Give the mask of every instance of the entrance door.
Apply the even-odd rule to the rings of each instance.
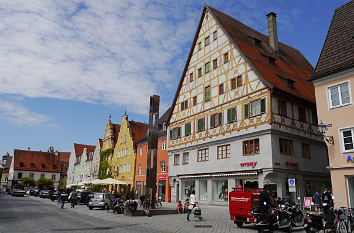
[[[349,204],[350,208],[354,208],[354,176],[348,176],[347,180],[348,182],[348,192]]]
[[[163,202],[165,202],[166,186],[166,181],[159,181],[159,196],[158,194],[159,199]]]
[[[137,182],[136,185],[136,199],[139,199],[141,195],[141,190],[142,192],[141,188],[142,190],[142,182]]]
[[[179,195],[179,182],[177,182],[176,185],[176,201],[178,202],[180,200]]]

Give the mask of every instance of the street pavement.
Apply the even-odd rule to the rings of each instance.
[[[70,208],[70,204],[66,203],[64,209],[60,209],[56,202],[53,202],[47,199],[41,199],[37,197],[12,197],[5,194],[0,194],[0,232],[85,232],[161,232],[165,233],[210,232],[214,233],[235,232],[257,232],[255,228],[251,226],[246,226],[242,228],[238,228],[229,218],[228,207],[220,206],[201,206],[202,212],[203,220],[194,219],[191,214],[191,222],[186,222],[186,214],[176,215],[158,215],[150,217],[142,216],[133,217],[108,213],[107,211],[98,209],[90,210],[84,205],[77,205],[74,209]],[[175,208],[177,204],[171,203],[163,203],[164,208],[168,207]],[[295,232],[304,232],[303,229],[296,229]]]

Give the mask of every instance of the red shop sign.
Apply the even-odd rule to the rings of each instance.
[[[158,176],[159,180],[166,180],[166,175],[160,175]]]
[[[257,162],[248,162],[244,163],[240,163],[240,166],[243,167],[250,167],[254,168],[256,166]]]

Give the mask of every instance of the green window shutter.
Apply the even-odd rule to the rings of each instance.
[[[210,128],[214,128],[215,122],[215,115],[211,115],[210,118]]]
[[[232,112],[230,111],[233,109],[228,109],[227,112],[227,123],[230,123],[231,121],[231,116]]]
[[[180,138],[181,136],[181,127],[178,127],[177,132],[177,138]]]
[[[266,99],[264,98],[260,100],[261,108],[261,114],[265,113],[266,111]]]
[[[205,130],[205,118],[202,118],[201,121],[201,125],[202,123],[201,128],[202,131]]]
[[[232,120],[233,122],[236,121],[236,108],[232,108]]]
[[[210,87],[211,86],[205,88],[205,102],[211,101],[210,100]]]
[[[201,119],[198,119],[198,132],[202,131],[201,130]]]
[[[172,130],[170,130],[170,139],[174,139],[172,137]]]
[[[219,113],[218,122],[218,126],[222,125],[222,112]]]
[[[187,123],[186,125],[185,123],[185,136],[189,136],[191,133],[191,123]]]
[[[249,104],[250,103],[244,105],[244,118],[247,119],[249,118]]]

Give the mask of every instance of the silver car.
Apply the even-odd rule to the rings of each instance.
[[[95,193],[94,192],[93,197],[91,197],[88,203],[88,206],[90,210],[91,210],[96,207],[104,209],[110,209],[112,206],[113,205],[112,200],[115,199],[114,195],[113,195],[109,193]]]

